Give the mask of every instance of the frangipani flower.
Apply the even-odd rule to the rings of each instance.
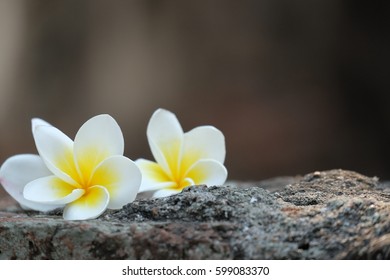
[[[63,215],[65,220],[79,220],[96,218],[107,209],[118,209],[134,200],[141,184],[141,172],[134,162],[123,156],[124,148],[124,141],[122,133],[116,121],[110,115],[98,115],[85,122],[77,133],[74,142],[57,128],[40,119],[32,119],[32,126],[33,135],[39,155],[16,155],[5,161],[0,170],[0,181],[6,191],[23,206],[34,210],[43,211],[65,206]]]
[[[186,186],[203,184],[210,185],[221,185],[226,181],[227,175],[227,171],[223,164],[226,154],[224,137],[221,131],[212,126],[203,126],[197,127],[188,132],[184,133],[178,120],[174,114],[164,109],[159,109],[152,115],[147,128],[147,137],[151,150],[156,162],[151,161],[144,159],[139,159],[135,161],[141,170],[143,179],[139,192],[154,191],[153,197],[162,197],[181,192]]]

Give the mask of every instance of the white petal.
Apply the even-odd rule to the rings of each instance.
[[[159,164],[148,160],[142,159],[137,159],[135,162],[141,171],[142,175],[142,182],[140,187],[139,192],[152,191],[161,189],[166,188],[173,187],[177,184],[171,180]]]
[[[86,192],[82,189],[78,189],[73,186],[68,184],[55,176],[49,176],[37,179],[29,183],[25,186],[23,194],[26,199],[36,202],[55,205],[63,205],[71,202],[77,199],[82,196]]]
[[[105,114],[93,117],[83,124],[77,133],[74,144],[74,151],[75,157],[80,173],[83,177],[84,183],[88,183],[89,179],[97,165],[101,163],[105,159],[111,156],[118,155],[123,155],[124,149],[124,139],[120,128],[116,121],[109,115]]]
[[[4,162],[0,169],[0,181],[6,191],[25,209],[32,209],[38,211],[48,211],[59,207],[58,206],[48,205],[33,202],[25,199],[23,195],[23,190],[26,184],[38,178],[39,178],[51,175],[51,173],[38,155],[26,154],[22,154],[20,155],[16,155],[9,158]]]
[[[55,175],[71,185],[78,185],[79,177],[74,161],[73,150],[73,141],[58,129],[52,126],[39,125],[35,127],[33,134],[37,149],[41,157],[50,171]]]
[[[201,184],[205,184],[209,186],[216,185],[220,185],[224,184],[227,178],[227,171],[225,167],[219,162],[215,160],[209,159],[204,160],[200,160],[193,165],[188,171],[188,173],[184,176],[191,178],[194,182],[197,185]]]
[[[94,186],[89,188],[86,194],[77,200],[67,205],[64,210],[63,216],[65,220],[80,220],[93,219],[101,215],[106,209],[109,202],[110,197],[108,191],[104,187],[100,186]]]
[[[139,169],[135,163],[126,157],[122,156],[113,156],[103,161],[96,169],[92,177],[90,185],[99,185],[105,187],[109,193],[110,199],[108,206],[109,209],[119,209],[130,202],[134,201],[140,187],[142,176]]]
[[[221,131],[212,126],[201,126],[195,128],[188,132],[184,134],[184,141],[182,161],[181,166],[183,171],[188,169],[190,167],[197,161],[201,159],[213,159],[223,164],[226,155],[225,140],[224,136]]]
[[[180,183],[180,186],[182,189],[186,187],[196,185],[196,184],[192,178],[186,177],[188,178],[184,178]]]
[[[162,189],[157,191],[156,192],[152,194],[154,195],[151,197],[158,198],[167,197],[172,195],[180,193],[183,190],[173,189]]]
[[[42,125],[45,126],[52,126],[52,125],[45,121],[39,118],[33,118],[31,121],[32,126],[32,130],[33,134],[36,128],[37,127]]]
[[[172,177],[176,177],[179,171],[179,164],[181,156],[184,134],[181,126],[178,120],[174,114],[164,109],[159,109],[155,111],[150,120],[147,129],[147,137],[153,155],[158,164],[165,170],[167,174],[171,174]]]

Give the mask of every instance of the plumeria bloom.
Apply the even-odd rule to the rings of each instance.
[[[114,119],[108,115],[98,115],[85,122],[77,133],[74,142],[59,130],[41,119],[32,119],[32,132],[39,155],[22,154],[14,156],[6,160],[0,169],[0,181],[7,192],[25,208],[41,211],[46,211],[64,206],[63,217],[67,220],[80,220],[96,218],[107,209],[118,209],[134,200],[138,192],[141,182],[141,172],[134,162],[123,156],[124,148],[124,140],[120,128]]]
[[[139,192],[154,191],[153,197],[162,197],[181,192],[186,186],[203,184],[208,185],[221,185],[226,181],[227,175],[227,171],[223,164],[226,154],[224,137],[221,131],[212,126],[203,126],[197,127],[188,132],[184,133],[182,128],[178,120],[174,114],[164,109],[159,109],[152,115],[147,128],[147,137],[151,150],[156,162],[151,161],[144,159],[139,159],[135,161],[141,170],[143,179]]]

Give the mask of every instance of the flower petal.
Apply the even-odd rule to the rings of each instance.
[[[84,184],[88,184],[90,177],[97,166],[105,159],[111,156],[118,155],[123,155],[124,149],[124,139],[120,128],[116,121],[109,115],[104,114],[93,117],[83,124],[76,135],[74,143],[74,153],[78,168],[78,169],[82,175]]]
[[[225,140],[224,136],[221,131],[212,126],[201,126],[195,128],[188,132],[184,134],[184,140],[183,153],[181,165],[182,170],[185,171],[190,167],[197,161],[201,159],[213,159],[223,164],[226,155]]]
[[[154,198],[158,198],[167,197],[176,194],[180,193],[183,190],[177,189],[162,189],[155,192],[152,197]]]
[[[196,185],[205,184],[209,186],[214,185],[223,185],[227,178],[227,171],[225,167],[219,162],[215,160],[211,159],[206,159],[204,160],[199,160],[190,168],[185,176],[192,179]]]
[[[76,186],[78,185],[77,181],[79,176],[74,162],[73,151],[73,141],[69,137],[53,126],[39,125],[34,128],[33,134],[37,149],[41,157],[50,171],[67,183]]]
[[[142,176],[139,169],[135,163],[126,157],[122,156],[113,156],[103,161],[96,169],[93,175],[90,183],[92,186],[97,185],[104,186],[110,194],[110,200],[108,206],[109,209],[119,209],[128,203],[134,201],[140,187]]]
[[[64,209],[63,216],[65,220],[80,220],[93,219],[101,215],[106,209],[109,202],[110,198],[109,192],[104,187],[100,186],[94,186],[89,188],[86,194],[77,200],[67,205]]]
[[[153,155],[158,164],[160,164],[167,174],[169,174],[174,178],[178,174],[184,135],[182,128],[178,120],[174,114],[164,109],[159,109],[155,111],[150,120],[147,129],[147,138]]]
[[[25,198],[32,201],[37,202],[48,204],[63,205],[71,202],[77,199],[82,196],[86,192],[82,189],[78,189],[73,186],[68,184],[55,176],[48,176],[41,178],[37,179],[27,184],[24,189],[23,194]]]
[[[193,179],[188,177],[186,178],[184,178],[180,183],[180,188],[183,189],[186,187],[196,185]]]
[[[38,155],[26,154],[22,154],[20,155],[16,155],[9,158],[4,162],[0,169],[0,181],[6,191],[25,209],[29,208],[38,211],[49,211],[59,207],[58,206],[48,205],[33,202],[25,199],[23,195],[23,190],[26,184],[38,178],[47,176],[52,174]]]
[[[42,125],[47,126],[52,126],[52,125],[45,121],[39,118],[33,118],[31,121],[32,126],[32,130],[33,134],[36,128],[37,127]]]
[[[142,182],[140,187],[139,192],[152,191],[161,189],[166,188],[173,187],[177,184],[171,180],[159,164],[155,163],[155,162],[143,159],[137,159],[135,162],[141,171],[142,175]]]

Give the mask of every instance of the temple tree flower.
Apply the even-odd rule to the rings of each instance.
[[[96,218],[107,209],[118,209],[135,199],[141,183],[141,172],[134,162],[123,156],[124,148],[124,141],[122,133],[116,121],[110,115],[98,115],[85,122],[77,133],[74,142],[55,127],[40,119],[32,119],[32,126],[33,135],[39,155],[22,154],[14,156],[6,160],[0,169],[0,181],[7,192],[25,208],[41,211],[45,211],[64,206],[63,217],[67,220],[80,220]]]
[[[227,175],[227,171],[223,164],[226,154],[224,137],[221,131],[212,126],[203,126],[197,127],[188,132],[184,133],[182,128],[178,120],[174,114],[164,109],[159,109],[155,111],[150,120],[147,129],[147,137],[151,151],[156,161],[155,162],[144,159],[139,159],[135,161],[142,173],[142,182],[139,192],[154,191],[153,197],[164,197],[181,192],[186,186],[203,184],[208,185],[221,185],[226,181]]]

